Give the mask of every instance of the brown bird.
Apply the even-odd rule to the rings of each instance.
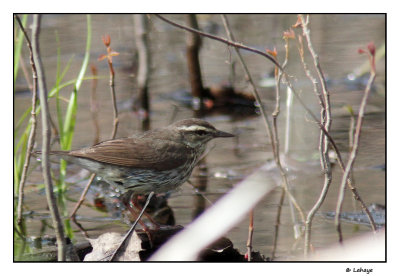
[[[58,156],[70,162],[74,163],[96,174],[109,183],[116,185],[126,191],[131,191],[135,194],[163,193],[177,188],[189,178],[195,166],[206,149],[206,143],[215,138],[224,137],[233,137],[234,135],[218,130],[206,121],[192,118],[179,121],[166,127],[152,130],[127,138],[123,138],[105,141],[83,149],[68,151],[53,151],[49,153]]]

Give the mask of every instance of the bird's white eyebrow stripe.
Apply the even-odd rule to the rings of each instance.
[[[209,129],[205,127],[196,125],[191,125],[193,126],[184,126],[178,127],[179,130],[190,131],[196,131],[201,130],[208,131]]]

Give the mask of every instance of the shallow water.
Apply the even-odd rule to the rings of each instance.
[[[332,134],[344,154],[348,149],[348,130],[350,117],[342,106],[349,103],[357,111],[361,100],[363,87],[348,87],[344,82],[346,76],[365,61],[366,57],[357,54],[357,50],[373,40],[377,48],[385,42],[385,19],[383,15],[311,15],[311,36],[325,74],[331,81],[329,86],[333,108]],[[219,129],[235,133],[238,138],[216,140],[210,143],[211,150],[205,160],[206,172],[195,170],[192,176],[192,182],[206,177],[208,182],[205,195],[209,201],[214,202],[237,183],[273,157],[269,140],[261,118],[256,116],[244,117],[221,114],[204,117]],[[149,89],[151,93],[151,128],[167,125],[172,121],[194,116],[193,111],[165,97],[172,92],[189,88],[185,58],[185,33],[151,16],[150,31],[150,40],[152,55],[152,72]],[[113,59],[116,73],[116,87],[117,99],[120,104],[130,99],[136,92],[135,65],[136,64],[133,19],[131,15],[97,15],[92,16],[93,37],[90,61],[98,67],[98,74],[105,77],[98,81],[97,91],[101,137],[101,141],[109,138],[112,127],[112,112],[109,94],[107,63],[97,61],[97,57],[106,51],[100,35],[110,34],[112,48],[121,54]],[[377,62],[378,74],[375,89],[370,98],[364,123],[360,147],[354,170],[355,183],[365,202],[385,204],[385,171],[376,168],[385,164],[385,59]],[[297,159],[296,166],[298,170],[289,171],[290,184],[299,203],[304,210],[309,210],[317,199],[323,182],[323,177],[319,167],[317,145],[319,131],[301,107],[295,104],[291,121],[290,156]],[[54,85],[57,60],[56,51],[60,46],[62,68],[73,55],[72,63],[64,80],[70,80],[78,74],[86,43],[86,17],[82,15],[43,15],[40,44],[49,89]],[[279,61],[284,58],[283,32],[296,22],[296,15],[228,15],[237,40],[262,50],[277,48]],[[200,56],[204,85],[229,82],[230,62],[235,61],[236,69],[235,87],[244,90],[249,90],[233,50],[218,42],[204,39]],[[274,233],[276,211],[280,196],[278,188],[257,205],[255,212],[254,250],[259,251],[266,256],[270,255]],[[125,232],[127,228],[126,219],[120,220],[118,209],[105,214],[83,205],[78,214],[88,220],[81,220],[84,227],[90,228],[89,234],[93,237],[107,231]],[[93,140],[93,126],[89,112],[91,81],[85,81],[79,93],[77,119],[73,148],[77,148],[90,145]],[[180,191],[171,195],[168,202],[174,213],[176,224],[186,225],[191,222],[196,211],[195,203],[198,199],[190,185],[184,184]],[[302,253],[303,241],[295,242],[290,210],[286,199],[282,213],[277,256],[283,259]],[[318,117],[318,103],[298,61],[297,49],[292,42],[288,70],[297,89]],[[41,178],[39,164],[33,164],[26,193],[26,206],[35,212],[47,214],[44,192],[38,188]],[[317,214],[313,224],[312,243],[315,249],[325,247],[338,241],[333,222]],[[256,84],[260,83],[275,67],[264,58],[242,51]],[[14,105],[14,119],[18,120],[19,116],[31,104],[25,81],[20,73],[16,87],[20,92],[16,94]],[[140,123],[136,114],[125,111],[120,114],[120,124],[117,136],[124,137],[140,131]],[[246,248],[248,222],[246,218],[226,235],[243,254]],[[219,15],[199,15],[200,27],[217,35],[226,37]],[[335,211],[338,188],[341,180],[341,172],[336,165],[331,189],[320,212]],[[343,223],[343,230],[345,239],[370,231],[369,226]],[[268,112],[272,112],[274,105],[274,88],[261,87],[260,91]],[[27,219],[28,236],[39,236],[43,221],[35,216]],[[279,127],[282,150],[285,124],[285,95],[282,95]],[[81,181],[69,188],[68,197],[77,201],[85,182]],[[78,168],[71,166],[68,177],[71,182],[80,181],[85,174]],[[343,210],[348,211],[360,210],[359,205],[353,202],[351,195],[347,192]],[[176,21],[183,22],[183,15],[170,15]],[[66,204],[70,213],[75,204],[71,201]],[[84,240],[83,236],[77,231],[75,241]],[[63,90],[64,97],[69,98],[70,89]],[[47,227],[43,234],[54,234]],[[104,220],[114,216],[118,222]],[[61,43],[56,44],[56,32]],[[24,58],[29,56],[24,48]],[[307,58],[310,68],[312,60]]]

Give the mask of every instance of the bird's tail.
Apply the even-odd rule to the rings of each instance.
[[[50,151],[49,154],[50,155],[54,157],[54,156],[57,158],[51,158],[51,161],[54,161],[60,158],[64,157],[68,155],[69,151]],[[32,154],[35,158],[40,159],[41,157],[42,151],[33,151]]]
[[[63,156],[68,154],[70,152],[68,151],[51,151],[50,150],[49,155],[58,155]],[[42,151],[33,151],[32,154],[36,156],[41,155],[42,153]]]

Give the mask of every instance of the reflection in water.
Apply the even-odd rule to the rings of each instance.
[[[197,169],[198,172],[194,172],[194,174],[200,175],[199,176],[193,179],[192,183],[194,188],[197,193],[194,195],[193,200],[193,207],[192,218],[193,220],[202,213],[205,209],[206,205],[206,201],[204,193],[207,189],[208,177],[208,169],[206,163],[206,157],[205,157],[199,161]]]

